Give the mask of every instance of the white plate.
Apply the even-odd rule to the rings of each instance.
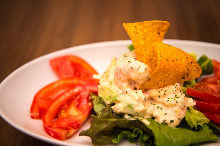
[[[127,40],[123,41],[116,41],[97,43],[85,45],[69,48],[46,55],[36,59],[22,66],[9,75],[0,85],[0,115],[11,125],[21,131],[29,135],[44,141],[60,145],[69,145],[73,144],[84,145],[91,145],[90,137],[78,137],[79,131],[71,138],[67,140],[63,141],[59,141],[48,136],[44,131],[41,120],[35,120],[30,118],[29,112],[33,97],[36,92],[41,88],[51,82],[57,80],[57,78],[50,68],[48,61],[52,58],[62,55],[69,54],[73,54],[77,55],[81,57],[90,63],[100,74],[104,71],[110,62],[113,57],[119,56],[128,51],[127,46],[132,42]],[[173,45],[182,49],[187,52],[193,52],[199,55],[205,54],[211,58],[220,60],[220,45],[208,43],[191,41],[173,40],[166,40],[163,42]],[[87,129],[91,125],[87,122],[81,129]],[[217,145],[215,142],[210,145]]]

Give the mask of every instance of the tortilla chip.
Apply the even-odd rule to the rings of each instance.
[[[152,21],[147,21],[131,23],[123,23],[123,25],[126,31],[133,42],[133,43],[144,44],[147,42],[151,42],[149,43],[160,41],[158,42],[162,42],[163,38],[166,33],[169,26],[169,22],[165,21],[154,20]]]
[[[195,79],[199,77],[202,71],[200,67],[194,58],[192,58],[189,54],[185,52],[180,49],[170,45],[158,42],[154,43],[154,45],[157,51],[157,58],[158,60],[156,69],[149,75],[149,80],[148,80],[143,84],[141,88],[144,89],[155,89],[165,87],[169,85],[172,85],[176,83],[182,83],[185,81],[191,80]]]
[[[148,21],[132,23],[124,23],[123,25],[125,29],[132,41],[134,46],[137,59],[142,62],[150,66],[149,79],[140,87],[145,90],[154,89],[165,87],[169,85],[172,85],[176,83],[182,83],[186,81],[195,79],[199,77],[201,73],[201,69],[197,62],[187,53],[178,48],[162,43],[165,34],[169,26],[169,22],[165,21],[159,21],[153,20],[155,21]]]
[[[154,20],[152,21],[148,21],[132,23],[124,23],[123,25],[125,29],[132,41],[135,49],[137,59],[142,62],[149,65],[150,69],[150,73],[154,71],[157,65],[157,56],[156,52],[157,53],[153,44],[151,43],[156,42],[162,42],[163,39],[165,34],[166,33],[169,26],[169,22],[165,21],[162,21]]]

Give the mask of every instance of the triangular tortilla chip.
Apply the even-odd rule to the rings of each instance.
[[[155,89],[165,87],[169,85],[172,85],[176,83],[182,83],[185,81],[191,80],[195,79],[199,77],[202,71],[196,60],[187,53],[178,48],[171,46],[167,44],[156,42],[154,45],[157,51],[157,56],[158,60],[156,69],[150,74],[149,80],[148,80],[143,84],[141,88],[144,89]]]
[[[125,29],[132,41],[134,46],[137,59],[142,62],[150,66],[149,79],[142,85],[142,89],[155,89],[165,87],[169,85],[172,85],[176,83],[182,83],[186,81],[195,79],[199,77],[201,73],[201,69],[197,62],[187,53],[175,47],[162,43],[165,34],[169,26],[169,22],[165,21],[159,21],[153,20],[155,21],[148,21],[132,23],[124,23],[123,25]]]
[[[166,33],[169,26],[169,22],[166,21],[162,21],[155,20],[151,21],[147,21],[132,23],[124,23],[123,25],[125,29],[132,41],[134,46],[137,59],[142,62],[149,65],[150,69],[150,73],[153,72],[157,65],[157,58],[154,56],[157,56],[156,53],[154,46],[151,44],[154,42],[162,42],[163,39],[165,34]]]

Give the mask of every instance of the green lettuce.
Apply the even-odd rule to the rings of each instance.
[[[197,55],[193,53],[188,54],[192,57],[196,60],[197,60]]]
[[[188,87],[193,87],[196,83],[196,81],[194,80],[188,80],[190,81],[185,81],[183,84],[181,91],[184,93],[185,93]]]
[[[218,137],[212,133],[212,132],[207,125],[203,125],[199,131],[196,131],[185,128],[178,127],[178,128],[169,127],[169,126],[163,124],[159,124],[155,121],[152,119],[148,119],[149,122],[150,120],[150,124],[148,126],[146,123],[146,127],[153,131],[154,139],[154,144],[157,146],[162,146],[166,145],[173,146],[178,146],[194,144],[203,142],[212,141],[217,141],[218,139]]]
[[[117,137],[112,140],[113,143],[116,144],[120,142],[123,138],[125,139],[129,139],[127,140],[131,143],[135,143],[137,141],[142,145],[147,146],[148,144],[148,146],[152,145],[152,140],[150,139],[150,135],[143,132],[144,131],[139,128],[136,128],[132,131],[134,132],[128,131],[121,131],[121,132]]]
[[[101,114],[92,116],[92,122],[91,127],[87,130],[81,132],[79,136],[89,136],[92,140],[93,145],[102,145],[106,144],[117,143],[123,139],[127,139],[132,143],[137,141],[143,145],[151,145],[151,144],[159,146],[168,145],[186,145],[204,142],[211,141],[215,141],[219,139],[215,136],[206,124],[198,124],[201,125],[197,130],[192,130],[189,126],[187,127],[187,122],[183,123],[186,125],[182,127],[173,128],[163,124],[159,124],[152,119],[147,119],[151,124],[145,124],[147,123],[140,120],[130,119],[126,119],[116,113],[112,112],[110,105],[107,105],[105,109],[102,110]],[[198,114],[193,111],[190,116],[195,118],[191,118],[190,120],[196,121]],[[192,122],[194,126],[201,122],[199,122]]]
[[[97,115],[101,114],[103,110],[103,108],[104,110],[106,106],[102,98],[94,94],[91,95],[93,104],[93,108]]]
[[[189,107],[187,110],[187,112],[185,118],[185,119],[187,123],[191,128],[195,127],[197,129],[198,126],[203,126],[204,124],[208,124],[210,121],[204,114],[199,111],[194,109],[193,107]]]
[[[134,46],[132,45],[134,44],[132,44],[128,46],[128,49],[131,51],[135,50]]]
[[[101,114],[96,116],[94,114],[92,117],[92,122],[91,127],[87,130],[81,132],[80,135],[81,136],[88,136],[92,139],[92,143],[95,145],[99,145],[108,144],[112,143],[112,139],[116,138],[122,131],[131,131],[135,129],[136,128],[142,129],[144,133],[149,134],[147,133],[151,133],[149,129],[143,124],[137,120],[131,120],[123,118],[121,118],[123,117],[112,112],[110,105],[108,105],[102,112]]]
[[[213,61],[206,56],[207,55],[203,55],[197,60],[199,61],[197,61],[200,66],[202,69],[202,75],[207,75],[212,74],[214,70],[212,62]]]

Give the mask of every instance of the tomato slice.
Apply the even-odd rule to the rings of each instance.
[[[206,83],[200,82],[202,83],[197,83],[192,89],[191,87],[187,88],[186,94],[187,94],[194,97],[198,98],[198,99],[210,102],[215,102],[220,103],[220,86],[216,85],[218,84],[212,84]]]
[[[216,60],[213,60],[212,63],[213,63],[214,71],[215,73],[220,72],[220,62]]]
[[[205,82],[215,84],[220,84],[220,62],[219,62],[216,60],[211,61],[213,62],[214,72],[214,74],[210,76],[206,77],[203,77],[201,81],[201,82]]]
[[[204,101],[196,100],[196,108],[199,110],[210,112],[219,112],[220,114],[220,103],[216,103],[208,102]]]
[[[204,111],[201,112],[203,113],[211,120],[217,124],[220,124],[220,113],[215,113]]]
[[[81,86],[77,86],[74,88],[68,89],[68,90],[59,96],[58,97],[49,107],[43,116],[43,125],[46,132],[51,136],[57,139],[62,140],[66,139],[73,135],[80,127],[87,118],[91,111],[92,107],[92,102],[89,97],[89,90],[86,89]]]
[[[50,105],[56,98],[67,90],[71,88],[73,88],[77,85],[80,85],[85,87],[92,92],[97,93],[98,91],[98,87],[96,83],[91,83],[78,78],[64,78],[66,79],[61,79],[52,83],[51,83],[48,85],[39,90],[34,97],[30,110],[31,118],[37,119],[41,118]]]
[[[57,57],[50,60],[50,63],[51,67],[56,74],[59,78],[73,77],[77,77],[82,78],[85,80],[92,80],[93,78],[93,74],[98,74],[96,70],[84,60],[82,58],[72,55],[67,55],[65,56]]]

